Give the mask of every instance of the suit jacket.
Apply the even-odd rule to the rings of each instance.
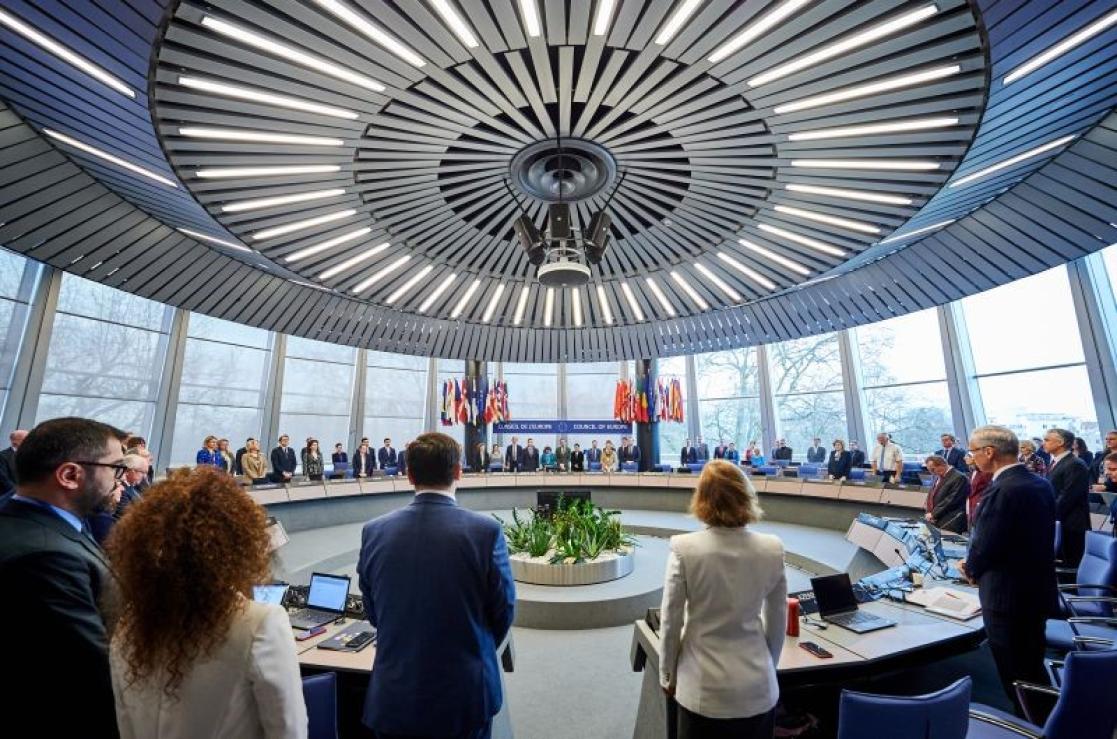
[[[293,476],[297,467],[297,463],[294,449],[289,446],[285,448],[278,446],[272,450],[270,457],[273,472],[278,482],[282,477],[282,473],[286,472]]]
[[[827,474],[835,479],[847,478],[848,479],[852,465],[852,457],[851,452],[847,451],[838,452],[837,450],[833,450],[830,454],[827,470]]]
[[[16,486],[15,458],[16,450],[10,447],[0,451],[0,496],[14,493]]]
[[[169,698],[155,681],[129,682],[126,664],[115,640],[110,653],[116,708],[122,739],[158,739],[162,737],[236,737],[240,739],[264,739],[268,737],[306,738],[308,729],[299,665],[287,612],[279,606],[248,601],[243,610],[236,612],[226,634],[213,653],[196,661],[186,673],[175,698]]]
[[[1070,532],[1084,532],[1090,528],[1088,500],[1090,481],[1090,473],[1087,464],[1073,454],[1066,455],[1053,467],[1048,471],[1047,478],[1055,492],[1056,510],[1056,517],[1061,523],[1064,535]]]
[[[697,455],[698,461],[709,461],[709,451],[707,443],[701,443],[696,447],[697,451]]]
[[[571,471],[584,471],[585,467],[585,452],[580,450],[571,452]]]
[[[0,609],[0,626],[9,634],[20,634],[30,628],[45,638],[12,638],[7,645],[0,677],[0,694],[3,704],[17,709],[34,722],[34,735],[46,737],[118,737],[109,665],[108,644],[102,609],[115,589],[107,559],[95,542],[51,510],[13,499],[0,508],[0,588],[11,607]]]
[[[956,533],[966,532],[967,527],[966,502],[970,493],[970,484],[967,476],[952,467],[937,484],[937,489],[933,487],[934,496],[931,505],[932,523],[939,528]]]
[[[331,461],[335,465],[341,463],[348,464],[348,454],[344,452],[336,452],[332,453]]]
[[[787,619],[787,590],[782,544],[777,537],[744,529],[714,527],[672,537],[661,610],[661,645],[660,684],[665,686],[676,685],[676,700],[690,711],[712,718],[736,718],[764,713],[776,704],[779,693],[775,668],[783,648]],[[681,637],[686,613],[686,637]]]
[[[527,472],[533,472],[538,470],[540,466],[540,453],[538,448],[534,446],[530,448],[526,447],[522,448],[521,463],[521,470]]]
[[[956,445],[947,450],[945,449],[939,449],[935,454],[942,457],[947,461],[947,463],[965,475],[969,475],[969,470],[965,462],[966,450]]]
[[[850,450],[851,460],[851,467],[861,467],[865,462],[865,454],[863,450],[859,449],[855,450]]]
[[[685,447],[681,449],[680,464],[682,466],[693,463],[697,463],[698,459],[697,454],[697,450],[693,447]]]
[[[373,470],[377,469],[376,459],[371,449],[364,452],[359,448],[353,453],[353,472],[354,476],[370,476]]]
[[[591,462],[600,463],[602,450],[599,448],[592,448],[585,451],[586,459],[586,463]]]
[[[984,611],[1011,612],[1018,616],[1043,617],[1054,612],[1057,600],[1054,561],[1055,496],[1050,483],[1020,465],[1004,470],[985,490],[976,516],[966,561],[966,569],[979,586],[979,598]]]
[[[398,467],[398,453],[395,448],[381,447],[378,451],[377,456],[378,462],[381,469],[394,466]]]
[[[618,451],[618,458],[621,463],[628,462],[632,462],[639,463],[641,458],[641,453],[639,447],[634,445],[627,447],[621,447]]]
[[[818,447],[809,447],[807,453],[807,461],[810,463],[821,463],[827,460],[827,450],[820,446]]]
[[[461,508],[452,498],[434,493],[419,493],[410,505],[365,524],[357,573],[367,615],[379,636],[365,704],[364,723],[376,732],[409,735],[456,736],[485,723],[500,710],[502,695],[496,649],[506,637],[513,620],[515,595],[504,534],[495,520]]]
[[[519,471],[523,468],[524,458],[524,446],[509,444],[506,448],[505,453],[504,468],[508,471]]]
[[[728,448],[727,446],[719,446],[714,448],[714,459],[724,459],[725,453]]]
[[[776,460],[791,460],[793,455],[793,449],[787,446],[782,446],[773,450],[771,459]]]
[[[241,447],[236,452],[235,457],[234,470],[235,474],[240,475],[245,474],[243,469],[242,458],[247,452],[247,447]]]

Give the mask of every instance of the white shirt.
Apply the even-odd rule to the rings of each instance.
[[[308,732],[307,715],[292,630],[286,610],[276,605],[245,601],[245,607],[236,612],[225,638],[208,657],[202,657],[189,668],[177,692],[177,700],[166,696],[159,681],[150,679],[129,684],[126,665],[116,640],[111,644],[110,659],[117,717],[121,739],[306,739]]]
[[[868,461],[873,464],[877,465],[878,471],[895,471],[898,464],[902,463],[903,453],[899,446],[890,442],[882,448],[881,444],[876,444],[873,449]],[[882,453],[884,461],[882,466]]]
[[[444,496],[456,500],[456,497],[454,489],[445,490],[429,489],[425,489],[421,490],[416,490],[415,495],[424,494],[435,494]]]
[[[785,636],[787,611],[783,545],[777,537],[748,530],[713,527],[704,530],[672,537],[661,610],[660,685],[676,685],[676,700],[690,711],[711,718],[742,718],[765,713],[775,705],[779,696],[776,671]]]
[[[1072,454],[1072,450],[1067,450],[1057,455],[1052,455],[1049,469],[1053,469],[1055,465],[1065,457]]]

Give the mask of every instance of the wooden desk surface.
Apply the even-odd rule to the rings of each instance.
[[[318,644],[326,640],[355,623],[355,619],[346,618],[343,623],[330,624],[324,633],[303,641],[295,641],[300,666],[309,668],[362,673],[371,673],[376,649],[375,642],[358,652],[344,652],[317,648]]]

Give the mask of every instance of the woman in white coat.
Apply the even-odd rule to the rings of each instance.
[[[121,610],[109,652],[118,724],[122,739],[305,739],[309,730],[293,636],[288,617],[282,607],[250,601],[253,584],[268,580],[268,542],[264,511],[221,470],[211,467],[177,474],[151,487],[115,527],[107,547],[120,584]]]
[[[787,590],[781,541],[777,537],[752,531],[747,527],[762,516],[754,487],[737,465],[716,459],[704,467],[691,502],[691,512],[707,526],[704,530],[672,537],[661,610],[660,685],[678,701],[678,739],[771,738],[774,730],[774,709],[779,697],[776,672],[786,629]]]

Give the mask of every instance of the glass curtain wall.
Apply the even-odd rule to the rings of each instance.
[[[22,256],[0,248],[0,414],[5,408],[18,351],[23,342],[28,316],[40,269],[39,263],[29,260]]]
[[[62,416],[82,416],[96,419],[145,437],[150,437],[165,357],[173,308],[63,272],[57,312],[54,321],[36,422]]]
[[[803,461],[814,438],[820,438],[825,447],[836,438],[845,439],[848,432],[838,340],[836,334],[826,334],[769,345],[768,350],[779,437],[784,438],[793,451],[793,460]],[[771,450],[765,450],[766,455],[771,459]]]
[[[261,438],[268,373],[271,360],[272,337],[269,331],[192,313],[189,318],[180,389],[176,411],[171,456],[172,466],[193,464],[206,436],[213,435],[228,439],[232,451],[243,447],[247,438],[257,438],[265,455],[275,444],[277,440]]]
[[[509,399],[509,410],[512,420],[518,421],[559,419],[558,366],[554,364],[536,363],[504,363],[503,374],[508,387]],[[556,447],[558,435],[552,434],[520,434],[520,443],[526,445],[527,438],[532,438],[535,446],[542,452],[545,446]],[[510,437],[504,440],[505,446],[510,442]],[[608,410],[612,407],[610,400]]]
[[[686,406],[687,398],[687,376],[686,357],[681,356],[660,359],[657,364],[658,375],[666,384],[672,379],[678,379],[681,390],[684,415],[684,423],[668,422],[658,422],[659,442],[659,463],[678,466],[680,459],[680,450],[684,441],[687,437],[689,420],[687,416],[688,410]]]
[[[751,347],[695,355],[696,381],[698,392],[701,436],[709,448],[711,456],[721,441],[734,443],[742,454],[754,440],[762,447],[758,353],[756,347]],[[681,461],[679,455],[685,434],[672,448],[675,463]],[[697,445],[697,438],[691,441]]]
[[[339,442],[347,447],[350,429],[350,413],[355,375],[356,348],[289,336],[284,365],[279,433],[289,435],[291,446],[298,452],[305,447],[308,438],[317,439],[328,466],[334,445]]]
[[[368,351],[363,418],[363,435],[369,437],[371,447],[378,450],[383,444],[384,437],[391,438],[394,448],[403,450],[408,442],[423,432],[427,405],[427,388],[428,362],[427,358],[374,351]]]
[[[621,362],[602,362],[600,363],[579,363],[566,365],[566,420],[612,421],[616,388],[621,369]],[[576,443],[580,445],[583,451],[591,447],[591,442],[595,439],[599,442],[599,447],[603,447],[608,434],[573,434],[566,437],[568,445],[572,447]],[[619,445],[619,438],[613,438],[614,445]]]

